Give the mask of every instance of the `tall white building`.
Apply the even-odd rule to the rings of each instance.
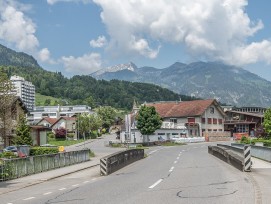
[[[20,97],[26,106],[29,111],[34,109],[35,103],[35,87],[31,82],[27,81],[22,77],[18,76],[14,75],[16,76],[11,76],[10,80],[11,80],[13,85],[14,85],[16,93],[16,95]]]

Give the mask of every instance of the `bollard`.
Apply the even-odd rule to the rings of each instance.
[[[250,151],[251,147],[249,145],[245,145],[244,148],[244,171],[249,172],[247,171],[251,171],[251,155]]]

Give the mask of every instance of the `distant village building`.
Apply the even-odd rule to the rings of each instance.
[[[78,114],[87,113],[92,114],[93,112],[91,109],[91,107],[84,105],[77,105],[73,106],[36,106],[32,111],[31,110],[27,116],[27,119],[30,124],[37,124],[41,119],[46,118],[51,118],[58,119],[61,117],[70,117],[74,116]]]
[[[34,109],[35,103],[35,87],[31,82],[27,81],[22,77],[18,76],[14,75],[16,76],[11,76],[10,80],[14,86],[15,90],[14,91],[16,96],[19,96],[22,100],[25,105],[29,111]]]

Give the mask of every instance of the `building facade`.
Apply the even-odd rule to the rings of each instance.
[[[31,82],[27,81],[22,77],[18,76],[11,76],[10,80],[14,86],[15,90],[14,90],[16,95],[20,97],[25,105],[29,111],[33,110],[35,105],[35,87]]]
[[[41,119],[46,117],[50,118],[54,118],[58,119],[61,117],[71,117],[76,115],[79,114],[85,113],[92,114],[93,112],[91,109],[91,107],[84,105],[77,105],[73,106],[37,106],[31,111],[29,113],[27,117],[28,122],[31,124],[35,124],[41,120]]]
[[[136,116],[138,109],[133,108],[132,113],[127,115],[125,119],[125,127],[123,128],[121,136],[123,140],[129,141],[135,143],[140,143],[153,142],[161,140],[169,140],[175,137],[181,137],[190,138],[203,137],[204,132],[224,132],[224,120],[225,114],[223,110],[216,100],[211,99],[209,100],[181,101],[171,102],[164,102],[146,103],[145,106],[151,106],[155,107],[157,113],[159,114],[163,121],[160,129],[156,130],[154,134],[149,136],[141,135],[136,126]]]

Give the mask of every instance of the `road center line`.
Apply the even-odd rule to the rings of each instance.
[[[178,163],[176,162],[178,161],[174,161],[174,164]]]
[[[44,195],[48,195],[52,193],[53,192],[48,192],[46,193],[42,194]]]
[[[73,184],[75,185],[71,185],[74,187],[79,186],[79,184]]]
[[[85,181],[82,183],[87,183],[91,181]]]
[[[61,191],[67,189],[65,188],[60,188],[62,189],[58,189]]]
[[[149,187],[151,189],[158,185],[161,181],[162,182],[163,179],[159,179],[159,180]]]
[[[172,168],[168,171],[171,172],[172,172],[174,168],[175,167],[170,167]]]
[[[25,200],[30,200],[36,198],[34,197],[31,197],[23,199],[24,200],[27,201]]]
[[[179,158],[181,157],[177,157],[177,161]]]

